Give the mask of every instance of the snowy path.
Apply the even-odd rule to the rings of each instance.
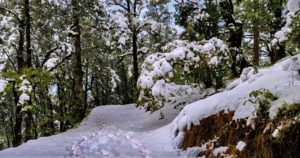
[[[110,106],[103,106],[95,108],[87,118],[87,119],[83,121],[79,127],[57,135],[48,137],[44,137],[30,141],[16,148],[10,148],[0,152],[0,158],[24,157],[28,158],[65,157],[177,157],[178,153],[172,147],[171,143],[170,128],[166,125],[171,122],[178,112],[174,110],[166,110],[165,116],[165,120],[158,120],[159,116],[159,112],[151,115],[150,114],[136,108],[132,105],[114,105]]]

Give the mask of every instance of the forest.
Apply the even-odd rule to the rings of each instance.
[[[300,0],[0,0],[0,157],[11,157],[14,151],[6,148],[16,147],[16,153],[24,154],[26,144],[29,149],[33,148],[34,141],[43,144],[41,138],[47,137],[47,141],[52,142],[68,132],[86,128],[90,132],[97,125],[97,133],[65,151],[65,156],[76,157],[146,157],[133,149],[127,149],[128,145],[107,142],[94,148],[89,149],[96,139],[100,141],[108,139],[116,140],[149,149],[141,152],[151,157],[195,157],[199,156],[214,157],[232,156],[243,157],[300,157],[299,147],[300,117],[300,31]],[[167,149],[161,149],[161,145],[156,146],[160,138]],[[140,144],[126,137],[138,139]],[[105,136],[109,131],[115,137]],[[130,134],[130,127],[136,134]],[[104,149],[111,154],[105,155]],[[87,126],[92,121],[95,125]]]

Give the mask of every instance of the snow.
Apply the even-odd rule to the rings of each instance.
[[[0,79],[0,93],[2,93],[5,89],[8,82],[6,80]]]
[[[50,69],[56,66],[56,62],[57,64],[59,60],[59,58],[52,58],[48,60],[47,61],[44,65],[47,69]]]
[[[236,146],[236,148],[240,151],[241,151],[245,148],[246,144],[245,142],[241,141],[239,141]]]
[[[273,137],[276,138],[279,136],[279,129],[275,129],[275,130],[272,134]]]
[[[146,100],[150,97],[155,100],[151,102],[143,101],[145,107],[150,106],[153,102],[157,103],[158,108],[162,107],[165,103],[161,100],[167,100],[169,104],[176,106],[180,104],[187,104],[204,97],[208,94],[213,94],[208,92],[209,91],[203,89],[201,84],[197,83],[174,83],[174,74],[178,77],[184,78],[184,75],[191,73],[189,68],[199,66],[200,62],[199,61],[204,58],[209,61],[209,66],[216,66],[222,58],[217,56],[220,54],[226,54],[227,47],[222,40],[216,38],[212,38],[209,40],[205,40],[201,42],[191,42],[183,40],[176,40],[167,44],[162,48],[163,52],[159,52],[152,54],[147,57],[142,65],[142,69],[137,84],[138,87],[141,88],[139,97],[139,101]],[[179,96],[182,100],[177,100]],[[178,68],[172,68],[176,66]]]
[[[287,7],[287,9],[291,12],[295,12],[299,10],[300,4],[300,0],[288,0]]]
[[[0,158],[19,157],[196,157],[200,152],[206,150],[202,147],[189,148],[186,152],[177,149],[182,142],[184,135],[184,130],[192,125],[198,125],[200,120],[206,118],[223,110],[235,110],[234,119],[247,118],[255,117],[253,112],[255,105],[249,103],[244,105],[245,101],[249,98],[249,93],[257,89],[265,88],[274,94],[278,99],[271,103],[270,111],[270,118],[274,117],[282,103],[291,104],[300,103],[300,95],[299,91],[300,85],[299,67],[300,61],[300,54],[282,61],[270,67],[261,69],[256,72],[251,68],[246,68],[240,78],[234,81],[235,85],[227,90],[197,101],[186,106],[180,112],[171,106],[166,106],[152,114],[145,112],[145,110],[136,108],[135,105],[120,105],[102,106],[95,108],[87,118],[81,123],[79,127],[60,134],[48,137],[43,137],[36,140],[32,140],[16,148],[12,148],[0,151]],[[218,147],[213,150],[214,155],[222,154],[227,151],[227,147]],[[243,150],[247,144],[240,140],[235,147],[239,150]],[[279,129],[273,133],[274,138],[279,134]],[[160,112],[164,113],[164,119],[158,119],[160,116]]]
[[[222,147],[224,146],[216,148],[213,150],[213,155],[217,157],[217,156],[222,154],[226,152],[228,149],[228,147]]]
[[[119,77],[115,71],[115,70],[112,69],[108,67],[109,71],[110,69],[111,77],[111,82],[110,80],[111,88],[112,92],[114,92],[117,87],[117,84],[121,82],[120,78]]]
[[[20,78],[22,81],[18,90],[18,91],[22,92],[22,93],[19,98],[19,102],[21,105],[25,103],[26,101],[30,100],[30,96],[26,93],[30,93],[32,90],[32,86],[31,86],[29,81],[25,79],[24,80],[24,76],[21,76]]]
[[[291,25],[293,20],[292,20],[295,15],[300,8],[300,0],[288,0],[287,5],[287,9],[289,12],[286,16],[286,22],[285,26],[282,27],[279,31],[275,33],[275,39],[272,40],[272,44],[274,45],[278,42],[285,42],[283,41],[287,40],[287,35],[292,32]]]
[[[160,113],[158,112],[152,114],[146,113],[144,109],[137,109],[134,105],[118,105],[102,106],[95,108],[87,118],[82,122],[78,128],[72,129],[60,134],[48,137],[42,137],[36,140],[31,140],[21,146],[0,151],[0,158],[23,157],[37,158],[58,157],[90,157],[88,158],[107,157],[181,157],[177,150],[172,147],[170,126],[168,125],[178,113],[178,111],[171,108],[164,108],[165,119],[159,119]]]
[[[197,155],[201,154],[199,153],[203,151],[203,148],[197,147],[191,147],[193,148],[188,148],[186,152],[186,157],[189,158],[195,158],[199,156]]]
[[[24,79],[23,78],[23,77],[20,78],[24,80],[22,82],[19,89],[17,90],[23,92],[29,91],[29,93],[32,89],[31,85],[30,87],[30,82],[28,80]]]
[[[256,74],[252,68],[245,69],[241,77],[233,82],[228,90],[197,101],[186,106],[184,108],[172,123],[174,135],[173,142],[175,147],[179,147],[184,133],[185,128],[190,129],[191,125],[199,125],[199,121],[221,111],[235,110],[234,119],[248,118],[254,117],[256,105],[244,103],[249,99],[249,95],[252,91],[261,89],[263,88],[268,90],[275,95],[278,99],[271,103],[271,106],[269,110],[270,119],[275,117],[278,110],[283,104],[283,103],[290,104],[300,103],[300,95],[299,91],[300,85],[299,67],[300,61],[300,55],[297,55],[272,66],[272,67],[260,69]]]
[[[22,104],[23,104],[30,99],[29,95],[25,93],[22,93],[19,98],[19,103]]]

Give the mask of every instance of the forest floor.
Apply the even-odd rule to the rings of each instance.
[[[176,157],[180,156],[179,152],[173,149],[171,139],[171,131],[167,124],[169,124],[177,115],[179,111],[172,109],[164,109],[164,119],[159,119],[160,115],[159,112],[151,114],[146,112],[142,109],[138,109],[133,105],[111,105],[109,106],[102,106],[95,108],[87,118],[82,122],[78,128],[72,129],[60,134],[48,137],[43,137],[36,140],[32,140],[16,148],[10,148],[0,152],[0,157],[3,158],[24,157],[28,158],[67,157]]]

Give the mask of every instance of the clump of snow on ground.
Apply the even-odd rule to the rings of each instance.
[[[236,146],[236,148],[240,151],[241,151],[245,148],[246,144],[245,142],[241,141],[239,141]]]

